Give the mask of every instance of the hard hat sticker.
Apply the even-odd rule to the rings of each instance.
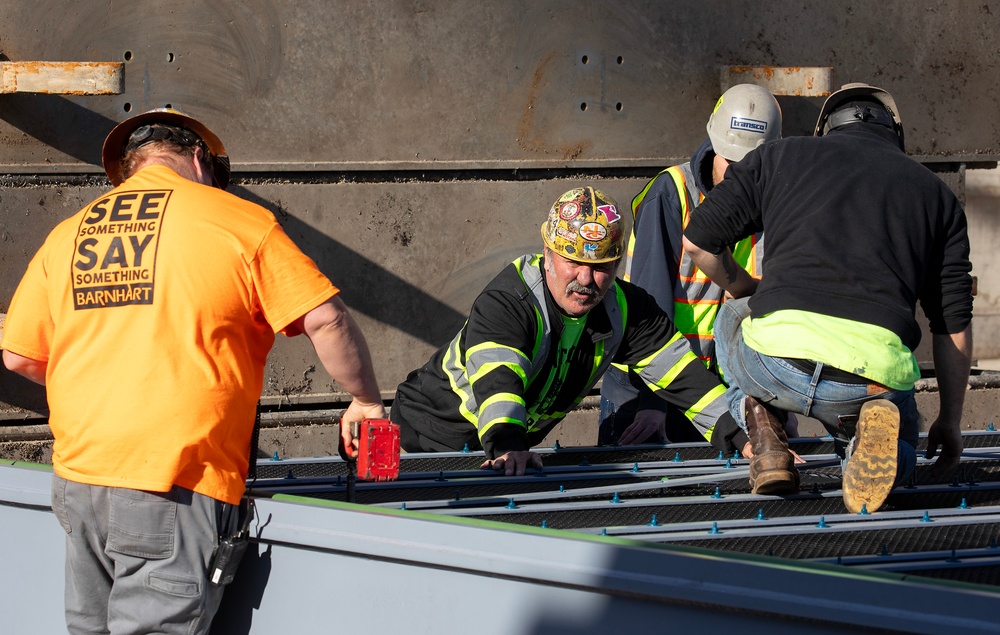
[[[580,236],[586,240],[595,242],[603,239],[607,236],[607,231],[605,227],[599,223],[595,222],[590,222],[582,225],[579,230]]]
[[[765,121],[757,120],[735,116],[731,118],[730,128],[736,130],[742,130],[764,134],[766,131],[769,124]]]
[[[718,100],[712,112],[713,116],[719,109],[722,105],[724,100],[724,95],[722,95]]]
[[[568,221],[576,217],[579,213],[580,208],[578,204],[574,202],[567,202],[560,209],[559,215],[561,219]]]
[[[556,228],[556,235],[570,242],[575,242],[578,237],[575,232],[574,232],[562,227]]]
[[[603,213],[606,219],[609,223],[617,221],[621,218],[616,209],[615,205],[600,205],[597,209]]]

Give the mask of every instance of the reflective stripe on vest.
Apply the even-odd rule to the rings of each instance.
[[[502,393],[492,395],[482,404],[477,404],[472,387],[476,381],[499,367],[508,368],[522,379],[525,391],[542,373],[547,362],[551,345],[552,322],[546,306],[544,279],[540,268],[542,260],[540,255],[528,255],[513,262],[527,290],[537,323],[535,343],[530,358],[514,348],[493,343],[482,343],[468,350],[464,366],[460,354],[461,331],[452,341],[443,359],[443,369],[450,382],[451,389],[459,398],[461,415],[478,429],[480,438],[493,425],[507,423],[521,425],[530,430],[542,429],[556,423],[565,416],[566,412],[530,412],[521,395]],[[612,328],[611,338],[595,344],[594,364],[588,384],[574,402],[579,403],[589,392],[598,377],[603,374],[622,342],[626,312],[623,293],[616,282],[613,286],[614,293],[606,295],[602,305],[607,312]]]

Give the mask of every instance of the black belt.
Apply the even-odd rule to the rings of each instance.
[[[824,364],[819,379],[851,384],[858,385],[865,385],[878,383],[867,378]],[[785,361],[797,369],[812,376],[815,372],[817,362],[811,360],[796,358],[781,358]]]

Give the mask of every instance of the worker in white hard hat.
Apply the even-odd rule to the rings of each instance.
[[[590,391],[613,361],[629,368],[662,397],[686,412],[697,425],[711,428],[720,417],[729,417],[718,380],[698,361],[687,342],[648,293],[614,277],[623,252],[626,222],[614,200],[590,186],[572,189],[556,199],[541,227],[543,253],[522,256],[506,267],[477,298],[462,330],[398,387],[390,417],[401,426],[401,446],[410,452],[485,450],[487,466],[509,475],[543,467],[540,455],[530,452]],[[636,431],[637,440],[657,433],[654,429]]]
[[[765,144],[781,138],[782,115],[775,97],[764,87],[741,83],[726,90],[718,100],[707,123],[707,139],[695,150],[690,162],[668,168],[651,180],[632,200],[633,230],[628,245],[623,278],[645,289],[672,319],[676,327],[687,337],[692,348],[706,366],[717,372],[712,326],[725,293],[695,266],[681,244],[682,233],[707,193],[723,179],[730,164],[742,160],[748,153]],[[622,368],[613,365],[605,375],[601,390],[601,409],[598,444],[605,445],[636,442],[631,435],[640,428],[630,428],[635,421],[652,421],[672,442],[692,442],[709,440],[728,456],[739,450],[747,457],[751,454],[748,437],[728,418],[715,427],[696,427],[678,410],[643,386],[642,382]],[[740,241],[733,249],[737,264],[759,278],[763,244],[758,233]]]
[[[252,441],[266,358],[277,334],[307,334],[327,372],[355,398],[344,415],[349,422],[386,416],[365,341],[329,279],[294,245],[268,210],[223,191],[231,176],[223,142],[202,123],[174,109],[157,109],[122,121],[106,138],[102,158],[114,188],[56,227],[30,263],[10,305],[3,334],[3,359],[6,367],[46,387],[53,444],[53,511],[66,533],[65,613],[69,633],[208,633],[226,585],[232,578],[251,515],[240,505],[251,460],[257,459]]]
[[[967,221],[960,201],[940,178],[906,154],[897,102],[886,90],[865,84],[849,84],[832,94],[821,109],[813,137],[789,137],[764,146],[729,168],[726,178],[711,191],[684,232],[684,247],[698,267],[735,298],[721,306],[715,328],[719,362],[730,385],[727,396],[732,414],[747,430],[755,452],[749,467],[755,494],[795,492],[800,484],[779,422],[782,412],[795,412],[818,419],[832,436],[843,463],[843,500],[848,511],[873,513],[887,503],[892,488],[914,474],[919,425],[914,386],[922,373],[913,352],[923,336],[915,314],[918,301],[929,321],[940,404],[937,417],[927,432],[928,459],[942,451],[931,472],[946,477],[957,467],[962,450],[960,425],[972,350],[972,282]],[[729,246],[762,229],[767,239],[763,277],[758,281],[734,263]]]

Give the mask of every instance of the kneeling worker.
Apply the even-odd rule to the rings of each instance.
[[[623,250],[625,227],[616,203],[600,191],[585,186],[568,191],[555,202],[541,228],[545,253],[524,255],[505,268],[476,299],[467,322],[455,338],[399,385],[390,417],[401,426],[402,448],[415,452],[485,449],[487,466],[510,475],[523,474],[528,467],[542,468],[541,456],[530,452],[590,391],[613,361],[630,368],[664,399],[682,409],[699,427],[710,428],[721,416],[729,417],[722,387],[691,350],[690,345],[650,295],[637,286],[614,279]],[[632,438],[666,437],[662,429],[636,431]]]

